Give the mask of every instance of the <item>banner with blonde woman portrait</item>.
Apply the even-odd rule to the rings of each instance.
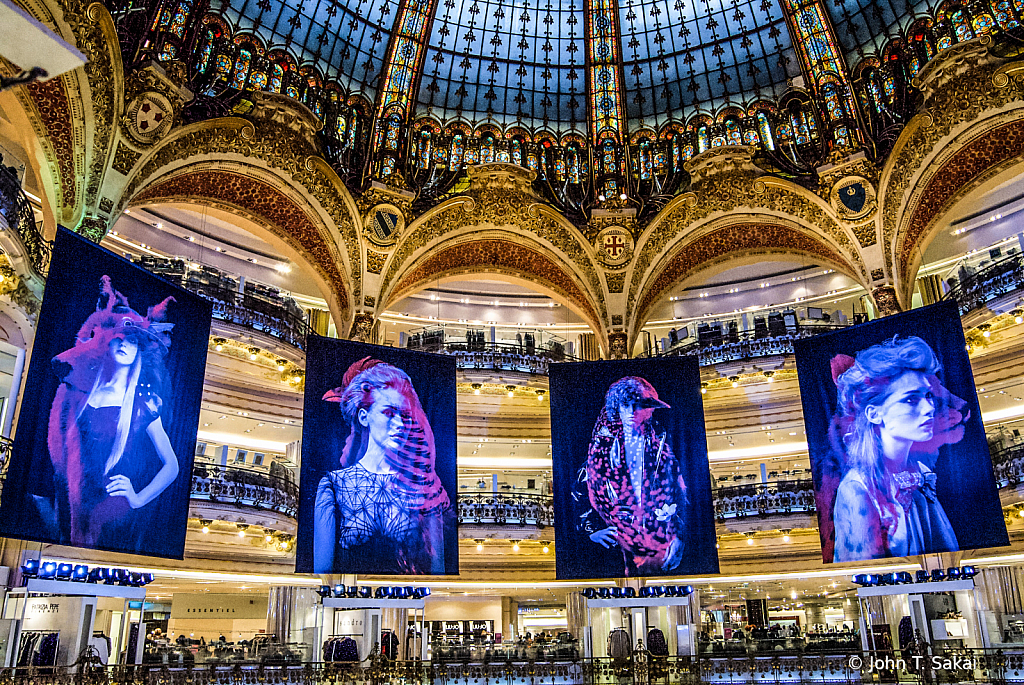
[[[806,432],[815,489],[823,558],[826,563],[909,556],[1008,545],[1008,540],[963,331],[956,303],[948,301],[838,331],[794,341]]]
[[[15,447],[0,500],[0,536],[109,551],[182,559],[184,550],[191,480],[211,322],[211,305],[196,295],[177,287],[66,229],[58,229],[15,435]]]
[[[300,501],[296,561],[297,572],[393,575],[458,574],[458,539],[456,527],[457,458],[455,361],[452,357],[327,338],[311,335],[307,341]]]

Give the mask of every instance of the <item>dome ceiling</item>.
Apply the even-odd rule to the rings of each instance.
[[[584,0],[437,0],[423,33],[427,38],[423,72],[415,99],[415,115],[431,114],[445,122],[460,116],[472,121],[491,120],[504,126],[513,123],[588,130],[586,52],[588,47]],[[742,105],[760,98],[774,99],[787,88],[787,79],[800,74],[800,65],[778,0],[618,0],[617,9],[618,51],[622,58],[621,81],[628,128],[688,117],[698,110],[713,113],[728,103]],[[284,45],[304,63],[317,64],[326,76],[375,102],[381,85],[389,42],[401,8],[396,0],[230,0],[223,12],[238,30],[257,32],[271,49]],[[607,28],[607,15],[595,14],[595,27]],[[844,0],[853,6],[869,0]]]

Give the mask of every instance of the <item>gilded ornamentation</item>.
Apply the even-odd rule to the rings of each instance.
[[[866,223],[851,227],[859,243],[863,247],[869,247],[877,243],[877,226],[874,219]]]
[[[387,254],[376,252],[368,249],[366,254],[367,264],[367,271],[374,274],[380,274],[383,270],[387,258]]]
[[[624,359],[627,355],[627,333],[620,331],[609,333],[609,337],[610,359]]]
[[[830,203],[840,216],[848,220],[857,220],[873,212],[876,207],[876,192],[869,180],[860,176],[849,176],[836,183],[832,188],[830,195]],[[866,246],[858,234],[858,240],[862,246]],[[870,235],[873,236],[873,230]]]
[[[622,267],[627,263],[632,256],[634,247],[632,237],[629,231],[624,227],[615,225],[605,228],[597,236],[595,242],[598,257],[604,266],[611,268]]]
[[[377,181],[373,181],[368,189],[356,198],[356,203],[361,214],[366,215],[371,208],[379,204],[389,204],[399,208],[406,221],[412,217],[412,202],[415,195],[408,191],[396,191]]]
[[[1020,73],[992,63],[985,63],[972,69],[960,71],[931,91],[931,96],[926,101],[927,110],[913,119],[908,124],[887,163],[887,168],[892,170],[887,179],[882,219],[885,263],[891,273],[894,255],[906,240],[901,236],[899,245],[894,243],[901,216],[909,218],[913,213],[914,198],[908,198],[904,209],[903,202],[924,160],[932,155],[937,144],[955,129],[977,120],[983,111],[1000,109],[1010,102],[1021,98],[1021,78]],[[901,279],[907,275],[901,271]]]
[[[105,236],[108,226],[108,219],[101,217],[83,217],[76,229],[77,233],[98,244]]]
[[[153,91],[140,94],[128,104],[123,120],[123,125],[130,136],[138,143],[144,145],[151,145],[166,135],[171,128],[175,119],[171,102],[163,94]]]
[[[363,312],[355,314],[349,339],[357,342],[370,343],[374,342],[373,340],[372,331],[374,323],[373,315]]]
[[[118,141],[118,143],[113,162],[113,168],[123,175],[128,176],[141,157],[142,153],[134,150],[122,141]]]
[[[363,303],[364,307],[374,308],[376,304],[376,299],[374,296],[366,295],[363,299]]]
[[[100,210],[108,214],[112,211],[113,207],[113,200],[107,197],[101,197],[99,204]]]
[[[271,167],[286,173],[296,185],[303,188],[315,198],[331,218],[343,238],[349,261],[353,297],[357,300],[361,293],[361,259],[359,238],[341,190],[341,182],[329,165],[299,138],[273,123],[266,122],[257,127],[240,118],[225,118],[199,125],[180,135],[171,138],[152,155],[135,174],[125,191],[122,202],[129,200],[146,179],[153,178],[160,170],[176,161],[200,155],[218,155],[235,154],[260,159]],[[325,249],[332,253],[334,261],[341,263],[341,256],[334,253],[336,246],[329,236],[321,235],[319,241]]]
[[[877,268],[872,270],[870,275],[873,282],[884,280],[884,270],[881,268]]]
[[[902,310],[899,305],[894,286],[882,286],[872,290],[871,294],[880,315],[884,317],[901,312]]]
[[[134,198],[134,202],[195,200],[201,198],[247,212],[258,217],[281,237],[299,249],[330,286],[344,307],[348,300],[344,279],[334,259],[334,254],[327,246],[317,225],[296,203],[270,184],[249,176],[222,170],[206,170],[189,172],[160,181],[147,188]]]
[[[54,153],[57,173],[56,184],[60,190],[60,198],[65,217],[75,209],[78,192],[78,175],[75,162],[76,149],[71,109],[63,77],[59,77],[43,82],[30,83],[27,87],[27,91],[37,111]]]
[[[374,245],[385,248],[392,246],[398,239],[405,226],[405,217],[402,210],[390,203],[382,203],[371,208],[366,214],[363,226],[363,234]]]
[[[479,270],[484,268],[520,277],[528,277],[545,285],[577,305],[588,317],[592,326],[596,326],[600,320],[590,298],[562,266],[540,252],[508,239],[484,239],[452,245],[433,251],[412,269],[405,273],[393,292],[406,293],[425,282],[430,282],[440,275],[465,270]]]
[[[711,231],[686,243],[669,259],[658,275],[646,288],[636,308],[634,323],[642,323],[647,313],[663,292],[698,269],[738,254],[799,253],[809,255],[838,266],[849,272],[853,272],[853,268],[842,254],[817,238],[787,226],[775,224],[742,223]]]
[[[625,279],[625,272],[608,272],[604,274],[609,294],[610,293],[622,293],[624,289]]]
[[[472,186],[469,191],[442,204],[423,222],[413,228],[406,239],[399,244],[382,281],[382,292],[396,279],[400,270],[416,251],[445,235],[465,227],[486,224],[497,226],[510,226],[532,233],[561,251],[578,270],[593,293],[600,293],[602,288],[597,271],[575,230],[563,222],[557,213],[540,203],[524,181],[517,176],[530,171],[504,164],[474,166],[471,170]],[[596,298],[602,320],[606,312],[604,298]]]
[[[688,228],[713,215],[742,210],[782,212],[802,225],[818,228],[838,246],[836,253],[852,274],[863,274],[865,270],[849,236],[820,205],[801,193],[788,182],[757,176],[757,171],[740,168],[708,175],[688,193],[678,196],[663,212],[640,247],[633,269],[626,302],[637,302],[637,292],[652,262],[671,242],[687,232]],[[785,251],[785,243],[776,243],[775,249]]]

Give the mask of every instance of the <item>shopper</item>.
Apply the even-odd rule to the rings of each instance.
[[[654,387],[642,377],[628,376],[616,381],[610,386],[593,432],[586,465],[589,499],[605,527],[590,537],[607,548],[613,539],[623,551],[625,576],[661,574],[677,567],[682,560],[684,551],[682,539],[683,513],[686,506],[685,485],[678,463],[667,440],[667,435],[653,418],[655,409],[671,407],[659,399]]]
[[[964,430],[949,430],[961,417],[936,416],[940,400],[950,396],[935,377],[941,368],[931,348],[919,337],[895,338],[858,352],[855,359],[845,356],[834,360],[839,398],[839,415],[833,425],[843,426],[844,474],[837,490],[833,514],[836,562],[887,557],[900,557],[960,549],[950,521],[936,495],[936,476],[931,467],[911,451],[918,444],[959,442]]]
[[[315,574],[359,567],[385,574],[444,574],[444,518],[453,516],[452,504],[434,468],[435,450],[433,434],[409,375],[394,366],[366,357],[352,364],[344,376],[343,386],[327,392],[322,399],[338,403],[351,428],[340,459],[342,467],[323,476],[316,493],[313,549]]]

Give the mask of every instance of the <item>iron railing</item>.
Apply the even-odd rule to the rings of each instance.
[[[795,513],[810,513],[816,511],[814,490],[812,480],[798,480],[776,481],[765,483],[754,483],[717,488],[712,492],[716,519],[720,520],[758,516],[783,515]]]
[[[995,262],[961,280],[945,295],[946,299],[956,300],[961,316],[983,307],[986,303],[1014,291],[1024,288],[1024,254],[1018,252]]]
[[[36,272],[41,275],[46,275],[52,253],[52,243],[44,238],[37,225],[31,205],[16,176],[0,165],[0,210],[10,227],[17,233]]]
[[[135,666],[11,669],[0,673],[0,681],[7,685],[190,685],[198,683],[222,685],[251,685],[258,682],[279,685],[459,685],[487,684],[510,685],[793,685],[800,683],[829,683],[853,685],[872,683],[910,684],[981,683],[1003,684],[1024,682],[1024,645],[1011,649],[968,649],[926,650],[922,652],[840,650],[818,653],[783,651],[763,655],[746,653],[690,656],[655,656],[642,649],[620,658],[577,658],[533,660],[500,658],[493,661],[437,660],[390,661],[382,658],[357,662],[235,662],[176,665],[158,663]]]
[[[458,521],[459,525],[472,524],[518,525],[526,526],[549,527],[554,526],[554,515],[553,498],[549,496],[511,493],[481,493],[465,494],[459,493],[458,498]]]
[[[445,340],[439,342],[420,345],[411,349],[446,355],[455,357],[457,368],[465,370],[482,369],[501,371],[515,371],[539,375],[547,375],[550,363],[578,360],[566,353],[561,346],[530,346],[511,343],[484,342],[473,344]]]
[[[296,483],[289,479],[246,467],[194,464],[190,497],[193,499],[232,504],[273,511],[294,518],[297,513],[299,491]]]
[[[793,354],[793,341],[799,339],[846,328],[846,325],[834,324],[801,325],[795,332],[777,335],[758,335],[754,331],[728,332],[714,341],[696,341],[673,347],[655,356],[697,356],[700,366],[706,366],[752,358],[788,354]]]

